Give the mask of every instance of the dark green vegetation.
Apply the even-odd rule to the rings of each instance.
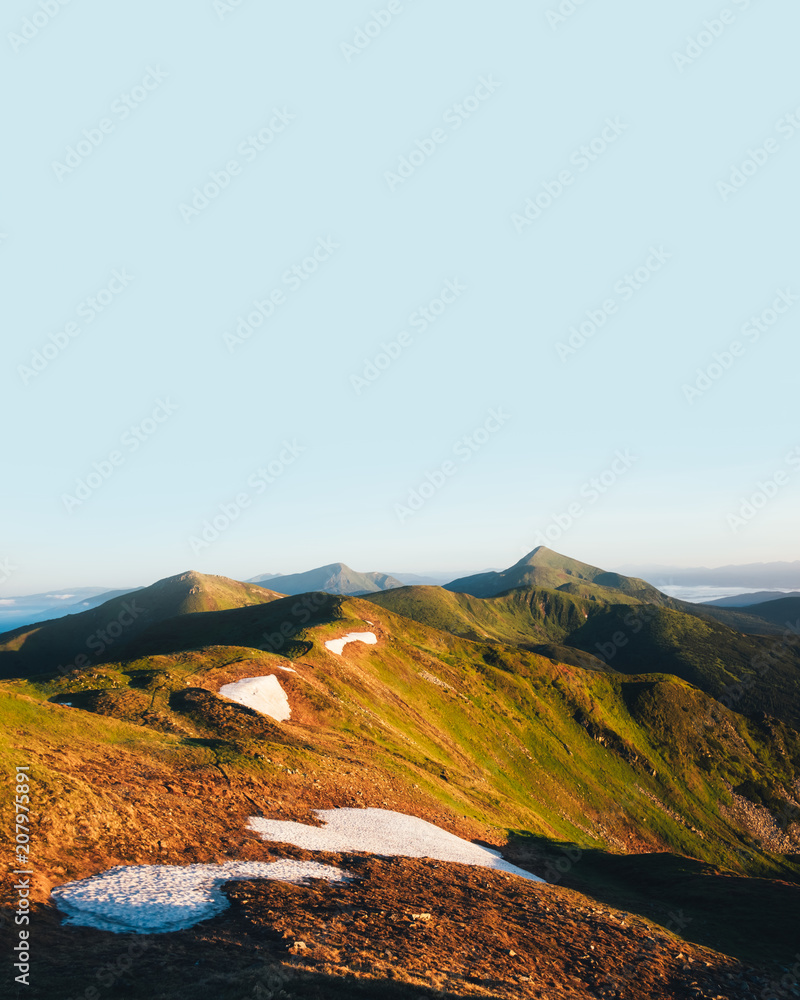
[[[743,795],[752,788],[772,788],[771,808],[791,810],[800,769],[800,740],[791,728],[772,718],[758,720],[727,709],[693,684],[693,671],[708,668],[706,638],[721,629],[665,609],[631,605],[623,612],[650,616],[639,634],[659,639],[659,662],[644,658],[637,672],[587,657],[584,665],[572,666],[508,642],[468,640],[357,599],[313,594],[225,611],[185,614],[153,624],[126,643],[111,647],[101,663],[62,674],[44,671],[11,688],[23,696],[71,703],[74,708],[191,739],[215,739],[228,758],[247,767],[261,744],[292,745],[315,757],[337,735],[351,739],[396,782],[471,820],[494,827],[518,828],[555,839],[609,848],[668,849],[743,871],[782,871],[774,837],[759,840],[741,808],[745,800],[773,823],[762,799]],[[507,595],[494,610],[472,620],[475,633],[491,623],[523,633],[529,620],[542,630],[538,637],[569,641],[613,612],[598,605],[589,616],[582,599],[534,592],[534,596]],[[218,688],[233,679],[267,673],[278,675],[293,708],[292,722],[280,725],[217,697]],[[436,612],[456,615],[441,624],[461,628],[470,613],[461,596],[423,587],[437,598]],[[351,644],[340,657],[323,648],[325,640],[369,628],[377,634],[378,645]],[[668,651],[692,641],[696,659],[666,663]],[[290,662],[296,673],[278,670]]]
[[[758,617],[781,627],[785,627],[789,623],[793,624],[796,630],[800,633],[800,596],[787,596],[773,601],[761,603],[757,607],[757,612]]]
[[[611,667],[629,674],[649,670],[669,673],[683,678],[746,715],[766,713],[800,728],[800,629],[785,636],[744,635],[716,622],[702,620],[670,609],[647,605],[631,608],[612,605],[587,621],[566,640],[569,644],[602,656]]]

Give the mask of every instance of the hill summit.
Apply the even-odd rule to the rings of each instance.
[[[189,571],[160,580],[148,587],[114,597],[97,607],[56,619],[23,626],[0,636],[0,678],[36,670],[83,668],[93,662],[110,647],[118,648],[155,624],[189,614],[228,610],[266,603],[283,595],[253,584],[242,583],[225,577]]]
[[[353,570],[344,563],[338,562],[300,573],[280,576],[265,576],[253,578],[251,582],[264,585],[268,580],[270,588],[284,594],[292,596],[312,592],[324,592],[349,596],[378,592],[404,586],[402,582],[387,574],[375,572],[363,573]]]
[[[500,572],[488,572],[458,579],[445,585],[445,589],[456,592],[466,593],[476,597],[493,597],[512,589],[522,587],[529,588],[534,587],[561,590],[580,596],[592,596],[593,589],[598,587],[622,592],[631,596],[656,603],[664,603],[670,601],[666,596],[643,580],[607,571],[560,554],[544,546],[538,546],[508,569]]]

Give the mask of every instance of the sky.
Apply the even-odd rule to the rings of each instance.
[[[539,543],[608,569],[625,564],[714,565],[800,558],[796,516],[800,471],[800,428],[796,416],[800,290],[797,234],[800,103],[795,61],[800,9],[795,1],[643,4],[636,0],[509,0],[490,6],[458,0],[266,4],[256,0],[6,1],[1,35],[5,182],[0,217],[3,443],[0,597],[61,587],[142,585],[189,568],[243,579],[342,561],[362,571],[463,573],[511,564]]]

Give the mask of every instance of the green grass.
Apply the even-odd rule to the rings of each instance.
[[[6,684],[5,729],[34,756],[54,740],[72,748],[126,741],[139,754],[199,755],[203,748],[242,773],[256,767],[265,747],[304,757],[320,770],[333,755],[376,769],[401,789],[419,788],[421,799],[499,830],[525,830],[532,835],[604,850],[669,851],[740,871],[775,872],[785,862],[754,846],[753,838],[721,809],[735,786],[776,810],[800,775],[800,738],[788,725],[750,719],[724,708],[685,679],[649,668],[638,674],[582,669],[512,645],[473,641],[390,612],[382,604],[378,602],[329,596],[287,641],[297,674],[281,676],[304,723],[275,724],[198,688],[210,674],[234,663],[259,674],[288,658],[259,649],[257,644],[287,621],[298,624],[294,598],[220,612],[199,612],[156,624],[130,644],[131,657],[67,675],[48,674]],[[690,627],[699,663],[712,654],[703,643],[718,628],[668,610],[653,620],[659,642],[678,642]],[[541,593],[502,599],[492,613],[507,622],[534,615]],[[379,645],[351,644],[342,658],[327,652],[323,643],[348,631],[363,631],[372,620]],[[586,627],[606,614],[603,609],[585,619],[579,599],[561,596],[559,605],[567,622],[575,612]],[[445,612],[466,608],[462,595],[449,595],[439,605]],[[52,707],[48,698],[74,701],[75,710]]]

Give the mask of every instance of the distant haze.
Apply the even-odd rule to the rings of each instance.
[[[648,566],[627,566],[619,568],[621,572],[642,577],[668,592],[670,587],[742,588],[742,591],[760,589],[789,590],[800,588],[800,561],[790,562],[757,563],[742,565],[730,565],[713,568],[700,567]]]

